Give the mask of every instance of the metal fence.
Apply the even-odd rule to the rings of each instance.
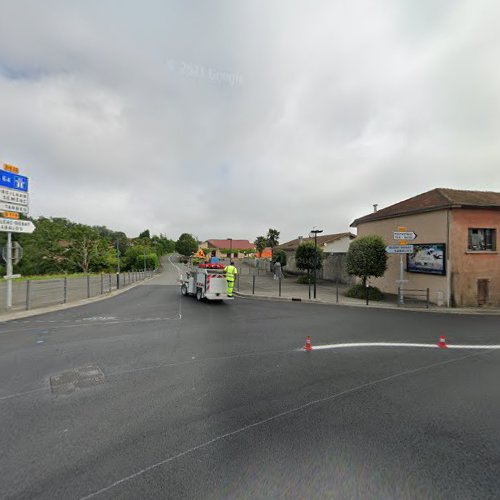
[[[53,305],[63,304],[107,294],[114,290],[127,287],[139,281],[152,277],[156,271],[151,270],[110,274],[90,275],[86,276],[54,279],[14,281],[12,285],[13,291],[11,311],[27,310],[41,308]],[[6,312],[6,283],[2,282],[0,286],[0,312]]]

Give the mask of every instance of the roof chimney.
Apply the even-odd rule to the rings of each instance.
[[[373,212],[377,212],[378,204],[373,204]]]

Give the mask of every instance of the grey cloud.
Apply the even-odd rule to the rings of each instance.
[[[435,186],[500,190],[500,177],[497,168],[500,152],[493,138],[499,136],[498,79],[499,36],[494,21],[495,1],[428,2],[359,0],[352,2],[235,3],[230,1],[185,3],[152,1],[140,5],[135,2],[3,2],[0,11],[5,42],[0,48],[0,110],[1,160],[19,164],[33,179],[32,207],[35,214],[64,216],[94,224],[101,223],[134,235],[146,227],[176,237],[186,230],[201,237],[254,237],[275,225],[285,239],[306,233],[315,224],[329,232],[344,231],[353,219],[371,211],[372,202],[381,207]],[[239,76],[238,84],[231,84],[230,75]],[[24,37],[15,36],[22,24]]]

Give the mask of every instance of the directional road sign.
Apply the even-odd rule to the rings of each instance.
[[[29,210],[27,206],[19,205],[14,203],[4,202],[0,201],[0,211],[5,211],[16,212],[24,214],[28,214]]]
[[[418,235],[411,231],[397,231],[399,232],[394,232],[393,235],[394,240],[414,240],[417,236]]]
[[[414,251],[414,246],[410,244],[408,245],[390,245],[386,246],[385,250],[387,253],[396,254],[406,254],[413,253]]]
[[[0,170],[0,186],[16,190],[23,192],[28,192],[28,178],[24,176],[7,171],[3,170]]]
[[[0,232],[6,232],[27,233],[29,234],[34,232],[35,226],[31,221],[10,219],[4,218],[0,218]]]
[[[6,188],[0,186],[0,201],[9,203],[13,203],[26,206],[29,204],[29,197],[28,193],[12,189]]]

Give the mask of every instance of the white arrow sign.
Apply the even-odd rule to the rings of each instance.
[[[28,233],[28,234],[33,233],[35,229],[35,225],[30,221],[14,219],[0,218],[0,231],[5,232]]]
[[[418,235],[411,231],[406,231],[402,232],[394,232],[393,235],[394,240],[414,240],[417,236]]]
[[[386,253],[397,254],[404,254],[413,253],[414,251],[414,246],[412,245],[387,245],[385,249]]]
[[[28,214],[29,208],[28,210],[28,206],[18,205],[18,204],[0,201],[0,211],[5,211],[22,213],[23,214]]]
[[[19,191],[12,189],[8,188],[0,187],[0,201],[4,202],[13,203],[26,206],[29,204],[29,195],[25,192]]]

